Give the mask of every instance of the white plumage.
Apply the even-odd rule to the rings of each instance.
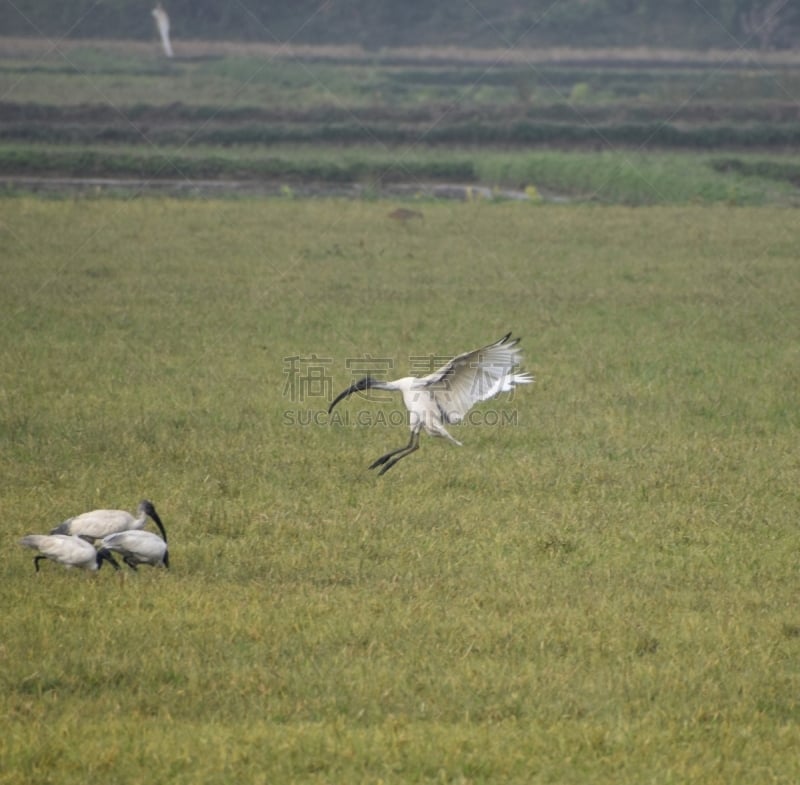
[[[174,55],[170,40],[170,22],[168,14],[159,2],[151,12],[155,20],[165,54],[168,58],[172,58]]]
[[[40,555],[34,558],[35,570],[39,572],[39,562],[43,559],[49,559],[64,565],[69,568],[73,567],[90,570],[98,570],[102,565],[103,561],[109,561],[115,569],[119,569],[119,565],[105,548],[97,549],[90,543],[80,537],[61,534],[49,535],[27,535],[19,542],[24,546],[38,551]]]
[[[406,377],[392,381],[380,381],[368,376],[360,380],[339,394],[329,406],[329,414],[339,401],[357,391],[376,389],[402,392],[404,403],[409,413],[410,443],[378,458],[370,467],[384,466],[379,474],[385,473],[400,460],[418,449],[420,432],[424,430],[431,436],[443,437],[460,446],[460,442],[449,434],[444,425],[458,423],[477,402],[487,400],[502,392],[511,391],[516,384],[526,384],[534,381],[530,374],[514,372],[522,358],[517,339],[512,339],[510,332],[498,341],[482,348],[459,355],[437,370],[424,377]]]
[[[122,556],[122,560],[134,571],[139,564],[148,564],[154,567],[169,567],[169,553],[166,540],[151,532],[137,531],[127,531],[109,535],[103,538],[103,547],[115,552]]]
[[[118,532],[144,528],[149,515],[163,534],[164,530],[161,520],[152,502],[143,499],[138,506],[136,516],[124,510],[113,510],[103,509],[90,511],[68,519],[52,530],[51,534],[75,535],[91,541],[103,538],[110,534]]]

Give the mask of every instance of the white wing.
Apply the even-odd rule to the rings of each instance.
[[[136,518],[125,510],[95,510],[87,512],[66,520],[50,532],[53,534],[69,534],[97,539],[115,531],[122,531],[136,527]]]
[[[69,535],[28,535],[21,540],[21,544],[37,550],[44,556],[64,564],[78,566],[96,564],[96,552],[94,547],[85,541]]]
[[[529,383],[534,379],[527,373],[515,373],[514,369],[518,366],[522,358],[521,350],[517,346],[519,339],[512,339],[511,332],[493,344],[457,356],[443,367],[420,380],[417,386],[430,391],[437,403],[446,422],[453,423],[459,422],[475,403],[489,399],[502,392],[511,391],[516,384]]]
[[[154,564],[160,562],[163,557],[167,547],[165,542],[158,536],[150,532],[139,530],[133,530],[111,534],[103,539],[103,546],[126,556],[130,556],[137,561]]]

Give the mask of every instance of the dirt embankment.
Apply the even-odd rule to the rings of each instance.
[[[541,64],[614,67],[697,67],[732,68],[753,67],[800,66],[800,50],[765,51],[739,48],[729,49],[690,50],[647,47],[582,49],[565,47],[483,49],[463,47],[398,47],[369,51],[358,45],[300,45],[254,42],[181,40],[177,37],[173,42],[177,58],[209,58],[231,56],[243,56],[312,61],[357,62],[387,64],[445,65],[454,64],[486,66]],[[145,54],[160,51],[160,45],[156,40],[148,41],[98,39],[62,39],[5,37],[0,35],[0,57],[27,58],[35,59],[87,48],[121,54]]]

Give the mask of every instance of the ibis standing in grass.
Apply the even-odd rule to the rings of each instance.
[[[113,510],[103,509],[87,512],[68,519],[52,530],[51,534],[75,535],[90,541],[101,539],[111,534],[131,530],[143,529],[146,524],[148,517],[152,519],[166,540],[163,524],[152,502],[143,499],[139,505],[135,516],[125,510]]]
[[[77,536],[62,534],[52,534],[50,535],[28,535],[21,540],[20,544],[38,551],[39,555],[34,558],[35,570],[39,572],[39,562],[44,559],[49,559],[64,565],[69,568],[74,567],[93,571],[99,570],[105,560],[118,570],[119,566],[106,548],[97,549],[89,542]]]
[[[370,389],[400,391],[409,414],[410,439],[408,444],[386,453],[371,464],[370,469],[382,466],[381,475],[419,448],[420,433],[424,430],[431,436],[443,437],[455,444],[462,445],[446,431],[445,425],[459,423],[476,402],[487,400],[502,392],[511,391],[515,385],[534,382],[530,374],[516,372],[522,357],[518,338],[513,339],[509,333],[493,344],[459,355],[433,373],[423,377],[406,377],[392,381],[381,381],[368,376],[360,380],[339,394],[329,406],[329,415],[338,402],[354,393]]]

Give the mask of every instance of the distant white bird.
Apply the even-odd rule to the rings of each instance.
[[[138,506],[136,516],[124,510],[109,510],[105,509],[90,511],[68,519],[52,530],[51,534],[75,535],[91,541],[102,538],[113,533],[144,528],[148,516],[152,519],[165,537],[163,524],[151,501],[142,500]]]
[[[169,567],[169,558],[166,537],[163,539],[150,532],[138,530],[130,530],[109,535],[102,540],[103,548],[119,553],[127,565],[136,571],[138,564],[148,564],[152,566],[160,566]]]
[[[339,394],[329,406],[329,415],[337,403],[354,392],[375,389],[402,392],[404,403],[409,413],[410,440],[407,445],[386,453],[370,465],[370,469],[383,465],[381,475],[402,459],[418,449],[420,433],[424,429],[429,435],[443,437],[460,446],[462,445],[446,431],[445,424],[459,423],[475,403],[491,398],[501,392],[511,391],[516,384],[526,384],[535,381],[530,374],[514,372],[521,360],[521,351],[517,346],[519,339],[512,339],[509,333],[498,341],[485,347],[459,355],[442,367],[425,377],[406,377],[393,381],[380,381],[368,376],[360,380]]]
[[[108,561],[116,570],[120,569],[119,565],[105,548],[97,549],[90,543],[80,537],[60,534],[52,535],[27,535],[20,541],[22,545],[39,551],[40,555],[34,558],[35,570],[39,572],[39,562],[43,559],[49,559],[69,567],[75,567],[90,570],[99,570],[102,565],[103,561]]]
[[[170,23],[169,16],[159,2],[151,12],[154,18],[161,38],[162,44],[165,54],[168,58],[172,58],[174,55],[170,40]]]

